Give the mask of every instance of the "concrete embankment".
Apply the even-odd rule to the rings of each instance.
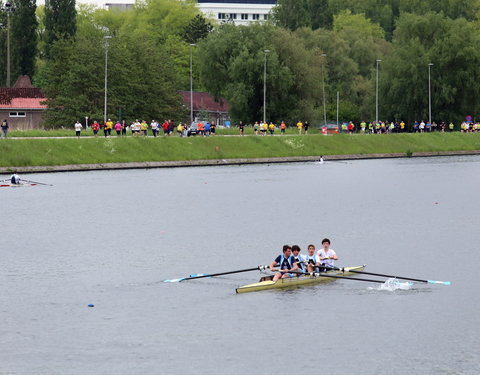
[[[33,166],[11,167],[0,167],[0,173],[8,174],[15,170],[20,173],[70,172],[75,171],[106,170],[129,169],[172,168],[183,167],[217,166],[234,165],[259,164],[284,163],[305,162],[314,162],[319,160],[319,156],[292,156],[288,157],[256,158],[246,158],[224,159],[202,160],[163,161],[149,162],[102,163],[94,164],[74,164],[51,166]],[[480,155],[480,150],[473,150],[469,151],[449,151],[427,152],[416,152],[411,154],[401,153],[382,153],[362,154],[340,155],[329,155],[325,157],[325,162],[370,159],[393,158],[450,156],[465,155]]]

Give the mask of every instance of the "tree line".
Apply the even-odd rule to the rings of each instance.
[[[480,64],[478,16],[480,12],[480,0],[279,0],[268,22],[239,27],[230,22],[220,24],[204,19],[193,3],[174,0],[139,0],[131,11],[112,11],[76,4],[74,0],[46,0],[45,6],[37,7],[34,0],[12,0],[15,12],[5,13],[5,0],[0,0],[0,23],[7,26],[7,16],[11,20],[12,80],[21,74],[29,74],[37,86],[43,88],[49,99],[45,125],[54,127],[71,125],[75,120],[87,117],[103,121],[105,54],[108,47],[108,117],[121,119],[187,120],[188,113],[176,91],[190,89],[190,53],[193,58],[194,91],[210,91],[215,97],[224,97],[229,101],[232,120],[250,123],[263,119],[264,67],[266,61],[266,112],[268,121],[293,123],[301,119],[314,124],[323,122],[324,101],[328,119],[336,119],[338,92],[340,120],[368,121],[375,120],[378,59],[379,120],[414,122],[429,119],[428,72],[431,63],[432,118],[438,121],[459,122],[467,115],[477,116]],[[6,30],[4,25],[0,31],[0,51],[6,51]],[[3,56],[0,60],[0,81],[5,82],[6,62]]]

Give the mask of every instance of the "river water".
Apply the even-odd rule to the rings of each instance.
[[[87,172],[28,175],[24,177],[54,185],[1,189],[0,196],[2,219],[0,234],[0,374],[253,374],[309,372],[335,374],[480,374],[479,284],[480,244],[479,215],[480,156],[412,159],[395,159],[316,163]],[[234,288],[259,280],[259,271],[177,283],[162,283],[164,279],[249,268],[271,263],[284,243],[299,244],[304,254],[308,243],[321,244],[322,237],[329,237],[340,258],[339,266],[366,264],[369,271],[453,282],[451,286],[415,283],[410,290],[380,291],[374,283],[343,280],[291,290],[276,290],[236,295]]]

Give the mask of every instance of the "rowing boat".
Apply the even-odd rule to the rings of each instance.
[[[236,293],[242,293],[266,290],[272,289],[294,287],[313,284],[331,282],[336,279],[333,277],[329,277],[321,276],[322,274],[315,273],[311,275],[278,279],[276,282],[272,281],[273,276],[263,277],[259,282],[242,286],[236,289]],[[356,275],[349,270],[362,271],[365,269],[366,265],[360,266],[346,267],[339,270],[333,270],[323,273],[324,275],[333,276],[346,277]]]
[[[18,184],[13,184],[9,182],[8,183],[4,183],[0,184],[0,187],[21,187],[34,186],[38,185],[35,183],[27,183],[21,182]]]

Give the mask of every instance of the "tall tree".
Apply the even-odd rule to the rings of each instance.
[[[206,38],[213,29],[212,24],[206,20],[204,16],[199,14],[200,15],[196,15],[186,27],[182,35],[183,39],[188,43],[196,43],[200,40]]]
[[[19,75],[29,75],[31,78],[35,72],[35,64],[38,50],[37,45],[37,30],[38,22],[36,16],[36,0],[14,0],[12,3],[15,9],[11,17],[11,42],[12,64],[12,79],[14,80]]]
[[[50,50],[53,43],[60,39],[67,39],[76,35],[76,17],[75,0],[46,0],[45,5],[45,16],[44,20],[45,30],[44,34],[45,42],[45,54],[47,58],[50,57]]]

